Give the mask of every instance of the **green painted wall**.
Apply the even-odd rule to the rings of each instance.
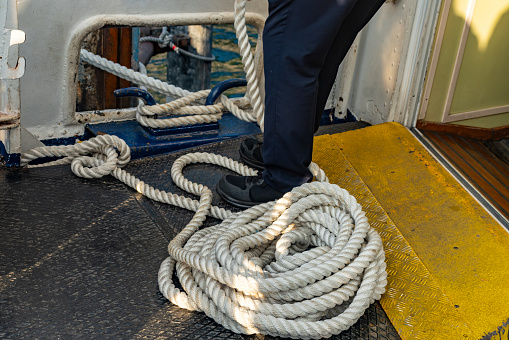
[[[477,0],[474,16],[453,99],[451,110],[452,114],[509,105],[509,0]],[[456,57],[459,46],[469,0],[452,0],[448,21],[425,119],[429,121],[437,122],[441,121]],[[509,113],[453,122],[453,124],[490,128],[509,125]]]

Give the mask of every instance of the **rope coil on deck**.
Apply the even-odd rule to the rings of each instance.
[[[365,214],[353,196],[336,185],[329,184],[326,176],[316,164],[312,163],[310,169],[319,181],[305,184],[284,195],[280,200],[259,205],[237,214],[211,205],[212,191],[206,186],[188,181],[181,173],[186,165],[199,162],[219,165],[246,176],[255,175],[257,171],[225,157],[207,153],[194,153],[179,157],[172,166],[171,177],[180,188],[200,197],[199,201],[158,190],[131,175],[121,168],[130,161],[130,148],[117,136],[103,135],[72,146],[40,147],[22,155],[22,166],[38,158],[55,156],[66,157],[58,162],[71,163],[72,171],[79,177],[98,178],[109,174],[151,199],[197,212],[190,222],[168,245],[169,256],[161,265],[159,272],[159,287],[164,296],[182,308],[203,311],[217,322],[234,332],[248,334],[258,333],[304,339],[329,337],[347,329],[357,321],[371,303],[379,299],[384,292],[386,283],[385,258],[381,238],[369,225]],[[222,224],[199,230],[208,215],[223,220]],[[185,292],[180,291],[172,282],[172,274],[175,269]]]
[[[237,214],[211,205],[213,192],[207,187],[187,180],[182,173],[185,166],[199,162],[220,165],[246,177],[256,175],[257,171],[223,156],[206,153],[190,153],[176,160],[171,169],[172,179],[181,189],[200,197],[196,200],[155,189],[122,169],[130,161],[130,149],[123,140],[115,136],[103,135],[72,146],[40,147],[22,155],[21,166],[38,167],[28,164],[38,158],[55,156],[64,158],[43,165],[70,163],[72,171],[79,177],[97,178],[110,174],[135,190],[154,200],[196,212],[190,222],[168,245],[169,256],[160,265],[158,281],[160,290],[167,299],[183,308],[204,312],[220,324],[234,332],[248,334],[258,333],[292,338],[313,339],[329,337],[345,330],[355,323],[368,307],[384,293],[387,277],[384,252],[380,236],[370,226],[364,213],[354,197],[337,185],[329,184],[327,176],[316,164],[311,163],[310,170],[318,181],[297,187],[277,201],[261,204]],[[263,107],[245,26],[245,0],[235,0],[235,26],[248,82],[247,96],[253,108],[253,114],[242,110],[223,95],[219,103],[208,107],[196,106],[210,91],[190,92],[143,75],[82,50],[82,58],[91,64],[136,83],[180,99],[163,105],[145,106],[142,102],[138,109],[140,123],[155,127],[168,127],[178,123],[193,124],[219,118],[225,108],[241,119],[257,122],[263,128]],[[146,117],[169,112],[191,116],[166,119],[170,124]],[[216,226],[200,229],[208,215],[224,221]],[[184,291],[180,291],[171,281],[175,270]]]

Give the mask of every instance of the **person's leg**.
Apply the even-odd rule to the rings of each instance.
[[[347,20],[353,8],[359,0],[322,0],[318,3],[308,0],[269,0],[270,9],[264,32],[264,57],[266,97],[265,102],[265,125],[263,149],[263,158],[265,169],[262,177],[273,188],[285,192],[310,180],[312,176],[308,168],[311,161],[315,120],[318,99],[319,77],[327,55],[343,23]],[[379,0],[370,0],[375,3]]]
[[[357,2],[362,0],[321,0],[319,5],[308,0],[269,0],[269,16],[266,22],[264,34],[264,56],[266,97],[263,160],[265,168],[262,179],[239,176],[224,176],[217,185],[217,192],[228,202],[239,207],[245,207],[281,197],[284,193],[310,180],[311,174],[308,169],[312,154],[315,115],[318,99],[319,77],[329,51],[340,28]]]
[[[318,130],[321,118],[329,95],[335,80],[339,66],[347,54],[357,35],[376,13],[386,0],[358,0],[348,16],[343,22],[333,43],[327,54],[318,78],[319,88],[318,92],[315,119],[315,133]]]
[[[318,91],[314,127],[315,134],[319,127],[321,119],[328,97],[336,77],[339,66],[345,57],[353,42],[358,33],[370,20],[386,0],[358,0],[346,19],[343,22],[332,44],[327,53],[321,70],[318,77]],[[241,160],[248,165],[263,172],[264,168],[261,143],[252,138],[247,138],[241,145],[239,151]]]

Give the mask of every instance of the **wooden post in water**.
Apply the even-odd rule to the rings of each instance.
[[[77,98],[76,103],[76,111],[86,111],[111,109],[132,107],[131,98],[115,98],[113,91],[119,88],[130,87],[130,82],[119,78],[107,72],[85,63],[81,63],[78,74]],[[92,52],[129,68],[132,68],[131,54],[132,56],[132,32],[130,27],[108,27],[88,34],[82,43],[82,47]]]
[[[168,52],[167,65],[167,81],[171,84],[193,92],[209,88],[211,79],[211,62],[198,60],[184,55],[177,55],[174,51]],[[178,27],[170,28],[170,32],[176,37],[179,35],[186,34],[190,37],[190,45],[186,47],[181,47],[192,53],[198,54],[204,56],[212,57],[212,25],[203,26],[197,25],[193,25],[186,28]]]
[[[212,29],[212,25],[208,25],[204,26],[195,25],[193,26],[189,26],[189,35],[191,39],[191,49],[195,49],[197,54],[204,56],[211,57],[212,55],[212,46],[213,40]],[[211,80],[211,62],[201,61],[196,60],[197,73],[196,82],[197,86],[200,86],[200,90],[209,88]]]

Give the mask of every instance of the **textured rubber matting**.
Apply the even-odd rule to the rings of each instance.
[[[192,212],[150,201],[111,177],[89,180],[76,177],[68,165],[36,169],[0,169],[0,203],[1,207],[0,244],[0,338],[5,339],[81,339],[129,339],[133,338],[184,339],[275,339],[271,337],[239,335],[228,331],[202,313],[186,311],[168,302],[157,289],[157,269],[166,255],[166,245],[191,218]],[[168,155],[134,161],[126,167],[127,171],[160,189],[187,195],[173,186],[170,176],[172,162],[186,152],[213,152],[237,159],[240,140],[232,140]],[[369,308],[365,314],[354,326],[332,339],[399,339],[380,305],[376,303]],[[190,179],[212,187],[227,170],[209,165],[194,165],[185,168],[185,175]],[[366,126],[362,122],[323,128],[321,133],[332,133]],[[216,196],[213,203],[231,209]]]

